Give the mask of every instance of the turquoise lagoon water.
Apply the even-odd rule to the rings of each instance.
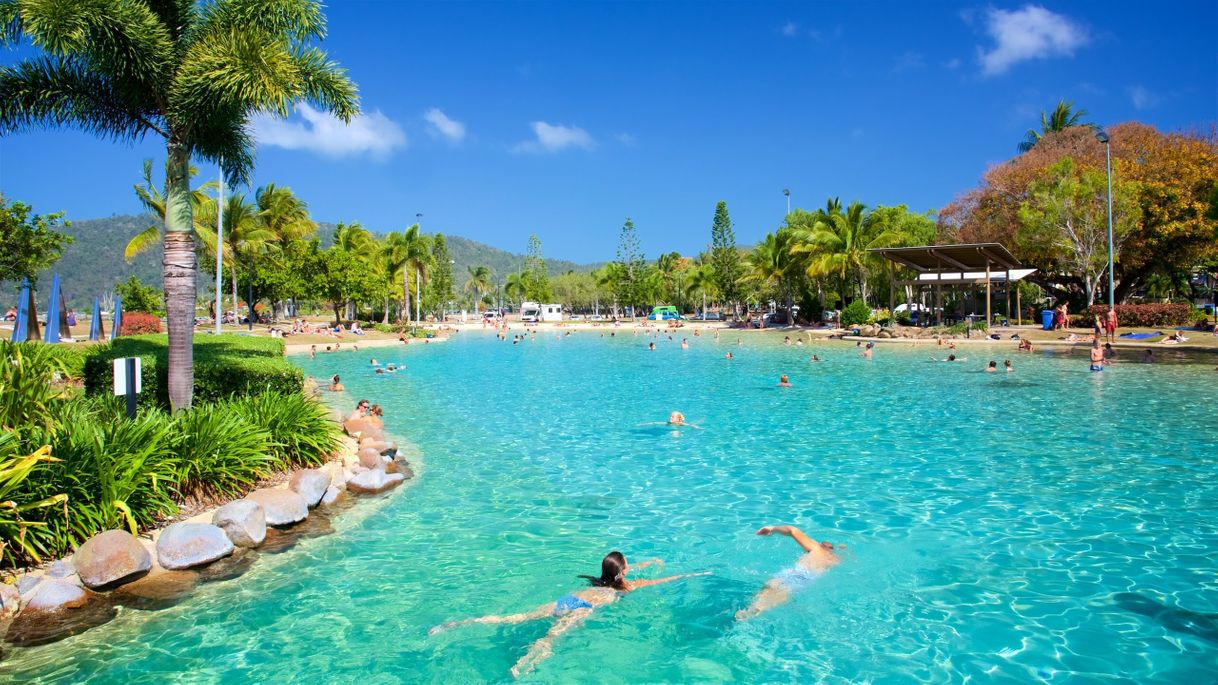
[[[880,347],[869,362],[848,346],[785,347],[745,335],[748,344],[693,337],[688,351],[663,338],[650,353],[643,338],[582,333],[559,340],[546,335],[519,345],[470,332],[445,343],[296,358],[311,376],[341,374],[350,394],[383,403],[389,427],[426,454],[421,477],[408,488],[344,514],[343,534],[308,540],[291,552],[263,559],[238,581],[208,584],[178,606],[155,612],[124,610],[112,623],[51,645],[8,651],[0,680],[97,683],[224,682],[498,682],[551,622],[466,627],[429,638],[426,628],[449,619],[528,610],[580,586],[577,573],[595,574],[603,554],[617,548],[635,560],[663,557],[665,574],[710,570],[713,575],[641,590],[596,613],[527,678],[537,682],[1211,682],[1218,671],[1218,445],[1215,435],[1213,364],[1122,364],[1092,375],[1083,357],[969,349],[967,364],[931,364],[925,350]],[[793,564],[799,550],[789,539],[756,537],[755,528],[770,523],[796,523],[813,536],[847,544],[846,560],[787,604],[745,624],[732,619],[769,576]],[[645,426],[677,409],[706,430]],[[408,363],[407,372],[376,378],[369,369],[369,357]],[[982,374],[983,361],[1008,356],[1016,363],[1014,374]],[[774,387],[785,371],[795,387]]]

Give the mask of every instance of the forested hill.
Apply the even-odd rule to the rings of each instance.
[[[39,276],[38,306],[45,308],[52,272],[60,274],[66,298],[70,306],[80,310],[90,309],[93,297],[112,290],[115,284],[135,275],[145,282],[161,288],[162,250],[158,247],[140,255],[129,264],[123,260],[123,251],[130,238],[148,226],[151,219],[143,215],[117,215],[108,218],[72,221],[72,226],[62,230],[75,238],[52,269]],[[523,270],[524,256],[457,236],[444,235],[453,262],[455,288],[460,290],[468,278],[467,266],[487,265],[500,280],[510,273]],[[596,265],[581,265],[568,261],[547,259],[548,270],[555,275],[571,270],[590,271]],[[332,223],[321,223],[319,233],[324,245],[330,245],[335,227]],[[15,284],[5,283],[2,290],[4,303],[11,304],[16,301]],[[200,293],[209,292],[212,274],[200,274]]]

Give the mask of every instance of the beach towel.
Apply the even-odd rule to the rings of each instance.
[[[1140,340],[1155,337],[1163,334],[1157,333],[1124,333],[1119,336],[1120,338],[1124,338],[1136,340]]]

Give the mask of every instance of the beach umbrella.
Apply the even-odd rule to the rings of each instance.
[[[48,343],[59,343],[62,337],[71,337],[71,332],[68,324],[66,304],[63,298],[60,278],[58,274],[54,274],[52,280],[50,299],[47,311],[48,315],[46,334],[44,340]]]
[[[95,297],[93,303],[93,308],[90,326],[89,341],[99,341],[105,334],[104,327],[101,315],[100,298]]]
[[[118,336],[121,329],[122,317],[122,308],[121,297],[116,295],[114,299],[114,308],[112,329],[110,335],[110,340],[114,340]]]
[[[36,340],[40,338],[40,334],[32,288],[28,278],[22,280],[22,284],[17,309],[17,314],[12,335],[11,342],[25,342],[29,340]]]

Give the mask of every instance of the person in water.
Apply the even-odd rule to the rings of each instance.
[[[800,545],[804,552],[794,566],[780,572],[767,581],[762,590],[756,595],[748,608],[738,611],[734,617],[739,621],[746,620],[784,603],[789,600],[792,594],[805,587],[814,580],[841,562],[836,550],[844,548],[843,544],[836,546],[827,541],[816,542],[795,526],[780,525],[763,527],[755,533],[759,536],[769,536],[776,533],[790,537]]]
[[[995,373],[997,370],[997,361],[991,360],[985,370],[986,373]]]
[[[554,623],[547,634],[533,643],[525,655],[510,669],[514,678],[526,674],[551,655],[555,641],[565,633],[582,624],[596,608],[616,602],[620,596],[641,588],[696,576],[709,575],[709,572],[676,575],[657,579],[629,580],[626,575],[632,570],[638,570],[654,564],[663,564],[662,560],[654,559],[631,567],[622,552],[614,551],[603,557],[600,577],[581,575],[592,587],[564,595],[555,601],[544,604],[528,612],[506,615],[491,615],[444,623],[430,629],[429,636],[455,627],[472,624],[511,624],[554,617]]]
[[[328,390],[340,392],[345,390],[344,386],[340,383],[340,378],[337,374],[332,377],[332,380]]]
[[[782,374],[780,377],[779,387],[787,388],[791,387],[791,383],[789,381],[789,376],[786,374]]]
[[[1095,372],[1103,372],[1105,360],[1104,357],[1104,352],[1101,346],[1100,338],[1096,337],[1093,341],[1092,347],[1090,351],[1090,371]]]

